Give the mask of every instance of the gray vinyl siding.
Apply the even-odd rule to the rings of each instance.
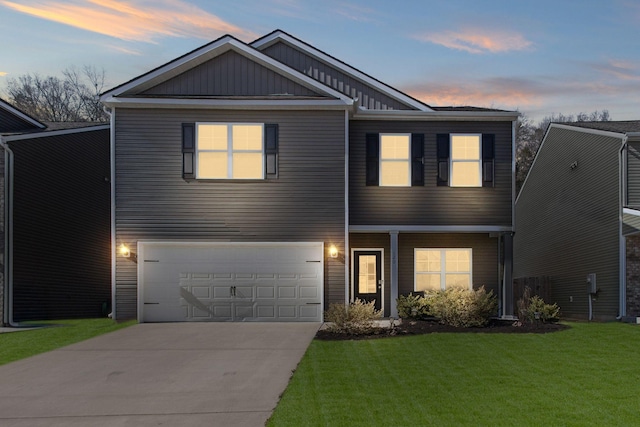
[[[197,110],[140,110],[116,109],[116,244],[126,243],[134,246],[140,240],[280,242],[285,241],[323,241],[326,246],[335,244],[344,255],[345,210],[344,201],[345,123],[344,112],[328,112]],[[186,182],[182,177],[181,126],[182,122],[208,122],[228,122],[277,123],[279,127],[279,175],[277,179],[241,181],[219,180]],[[117,316],[122,319],[136,316],[136,263],[118,256],[116,279]],[[325,304],[344,301],[344,264],[330,259],[325,259]]]
[[[321,61],[283,42],[279,42],[265,48],[262,52],[267,55],[312,78],[354,99],[358,99],[361,107],[373,110],[409,110],[413,108],[394,99],[365,83],[348,75]]]
[[[636,209],[640,209],[640,142],[630,142],[627,146],[626,154],[627,170],[627,196],[625,205]]]
[[[109,313],[111,300],[110,189],[109,129],[104,129],[8,142],[14,154],[13,171],[13,316],[15,321],[74,318],[91,318],[104,317]]]
[[[420,233],[400,233],[398,237],[399,250],[398,257],[398,287],[399,295],[407,295],[414,291],[414,248],[432,249],[445,248],[472,248],[472,279],[475,290],[484,285],[487,292],[492,291],[497,297],[499,292],[498,264],[498,239],[487,234],[442,234]],[[390,252],[390,237],[388,233],[383,234],[365,233],[350,233],[350,249],[363,249],[384,248],[384,298],[385,316],[389,315],[390,299]],[[350,265],[350,278],[352,273]]]
[[[436,225],[452,226],[456,225],[503,226],[511,227],[512,223],[512,122],[425,122],[351,121],[350,126],[350,225]],[[436,135],[443,133],[479,133],[495,135],[495,187],[467,188],[457,188],[437,186],[437,160]],[[397,187],[366,186],[366,152],[365,139],[367,133],[424,133],[424,186]]]
[[[588,302],[586,284],[587,273],[596,273],[599,293],[592,306],[595,318],[611,319],[618,314],[619,280],[619,196],[618,153],[621,141],[617,138],[557,128],[551,128],[543,144],[516,203],[516,232],[514,238],[514,277],[550,276],[552,302],[558,303],[564,316],[586,319],[588,314]],[[577,167],[571,170],[570,165],[577,161]]]
[[[192,96],[196,95],[205,96],[263,96],[276,95],[319,96],[315,92],[233,51],[229,51],[219,56],[145,91],[142,95]]]

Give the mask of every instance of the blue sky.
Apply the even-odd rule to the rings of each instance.
[[[69,66],[92,65],[106,69],[108,88],[122,83],[225,34],[232,34],[247,43],[275,29],[281,29],[380,80],[433,106],[467,105],[519,110],[535,121],[553,113],[573,114],[608,109],[613,120],[640,120],[640,0],[395,0],[219,0],[0,0],[0,94],[8,78],[28,73],[56,75]]]

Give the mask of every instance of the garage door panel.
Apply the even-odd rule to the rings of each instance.
[[[138,265],[141,271],[141,298],[145,304],[141,304],[143,321],[194,321],[239,320],[321,321],[322,283],[323,266],[321,261],[323,253],[322,243],[302,244],[230,244],[147,243],[141,242],[145,262]],[[309,301],[317,306],[308,306]],[[149,303],[155,303],[151,309]]]

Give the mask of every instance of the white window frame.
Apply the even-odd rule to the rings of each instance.
[[[384,187],[411,187],[411,182],[411,133],[379,133],[379,186]],[[382,142],[383,136],[403,137],[407,137],[408,141],[408,148],[405,159],[383,159],[382,152]],[[383,176],[382,169],[383,163],[407,163],[407,179],[406,184],[392,185],[383,183]]]
[[[469,278],[469,290],[473,289],[473,253],[472,248],[453,248],[414,248],[414,286],[413,288],[415,292],[422,292],[417,290],[417,276],[421,273],[435,274],[432,272],[419,272],[417,268],[417,251],[440,251],[440,259],[441,265],[439,275],[440,273],[440,290],[446,290],[446,251],[468,251],[470,263],[469,264],[469,273],[463,273],[458,272],[450,274],[468,274]]]
[[[449,187],[472,188],[482,187],[483,180],[482,179],[482,134],[472,133],[458,133],[454,134],[450,134],[449,147],[450,154],[449,159]],[[457,136],[465,137],[472,136],[478,137],[479,148],[478,159],[463,159],[455,160],[453,156],[453,139]],[[453,163],[478,163],[478,185],[453,185]]]
[[[264,123],[225,122],[196,122],[195,142],[196,174],[196,179],[219,180],[254,180],[265,179],[265,152],[264,148],[265,140],[265,128]],[[260,177],[242,178],[233,178],[233,157],[234,153],[260,153],[262,158],[261,165],[261,170]],[[227,177],[216,178],[202,177],[200,173],[200,153],[214,152],[224,152],[225,150],[227,154]],[[260,150],[233,150],[233,126],[261,126],[261,132]],[[227,150],[200,149],[199,145],[200,143],[199,132],[201,125],[205,125],[227,126]]]

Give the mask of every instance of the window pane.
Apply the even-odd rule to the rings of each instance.
[[[445,274],[445,280],[446,288],[457,288],[470,289],[470,274]]]
[[[199,150],[227,150],[227,125],[206,125],[200,124],[198,127],[198,139],[197,146]]]
[[[416,272],[440,272],[441,268],[441,251],[437,250],[416,250]]]
[[[467,186],[471,187],[476,186],[480,186],[480,162],[452,162],[452,167],[451,186]]]
[[[409,135],[381,135],[381,159],[409,159]]]
[[[380,186],[410,186],[409,173],[409,162],[387,161],[381,162],[380,179]]]
[[[448,250],[445,256],[446,272],[470,272],[470,256],[469,251],[465,250]]]
[[[441,275],[439,274],[425,274],[421,273],[416,275],[416,291],[435,290],[441,290],[441,285],[440,281]]]
[[[480,160],[480,137],[477,135],[453,135],[451,141],[451,157],[455,160]]]
[[[263,178],[263,159],[261,153],[233,153],[233,179],[259,179]]]
[[[213,178],[223,179],[227,178],[227,152],[200,152],[198,155],[198,178],[210,179]]]
[[[233,125],[233,129],[232,133],[233,137],[233,151],[244,150],[253,150],[262,151],[262,126],[258,125]]]
[[[359,293],[376,293],[377,282],[376,259],[376,255],[361,255],[358,257],[359,261],[358,290]]]

